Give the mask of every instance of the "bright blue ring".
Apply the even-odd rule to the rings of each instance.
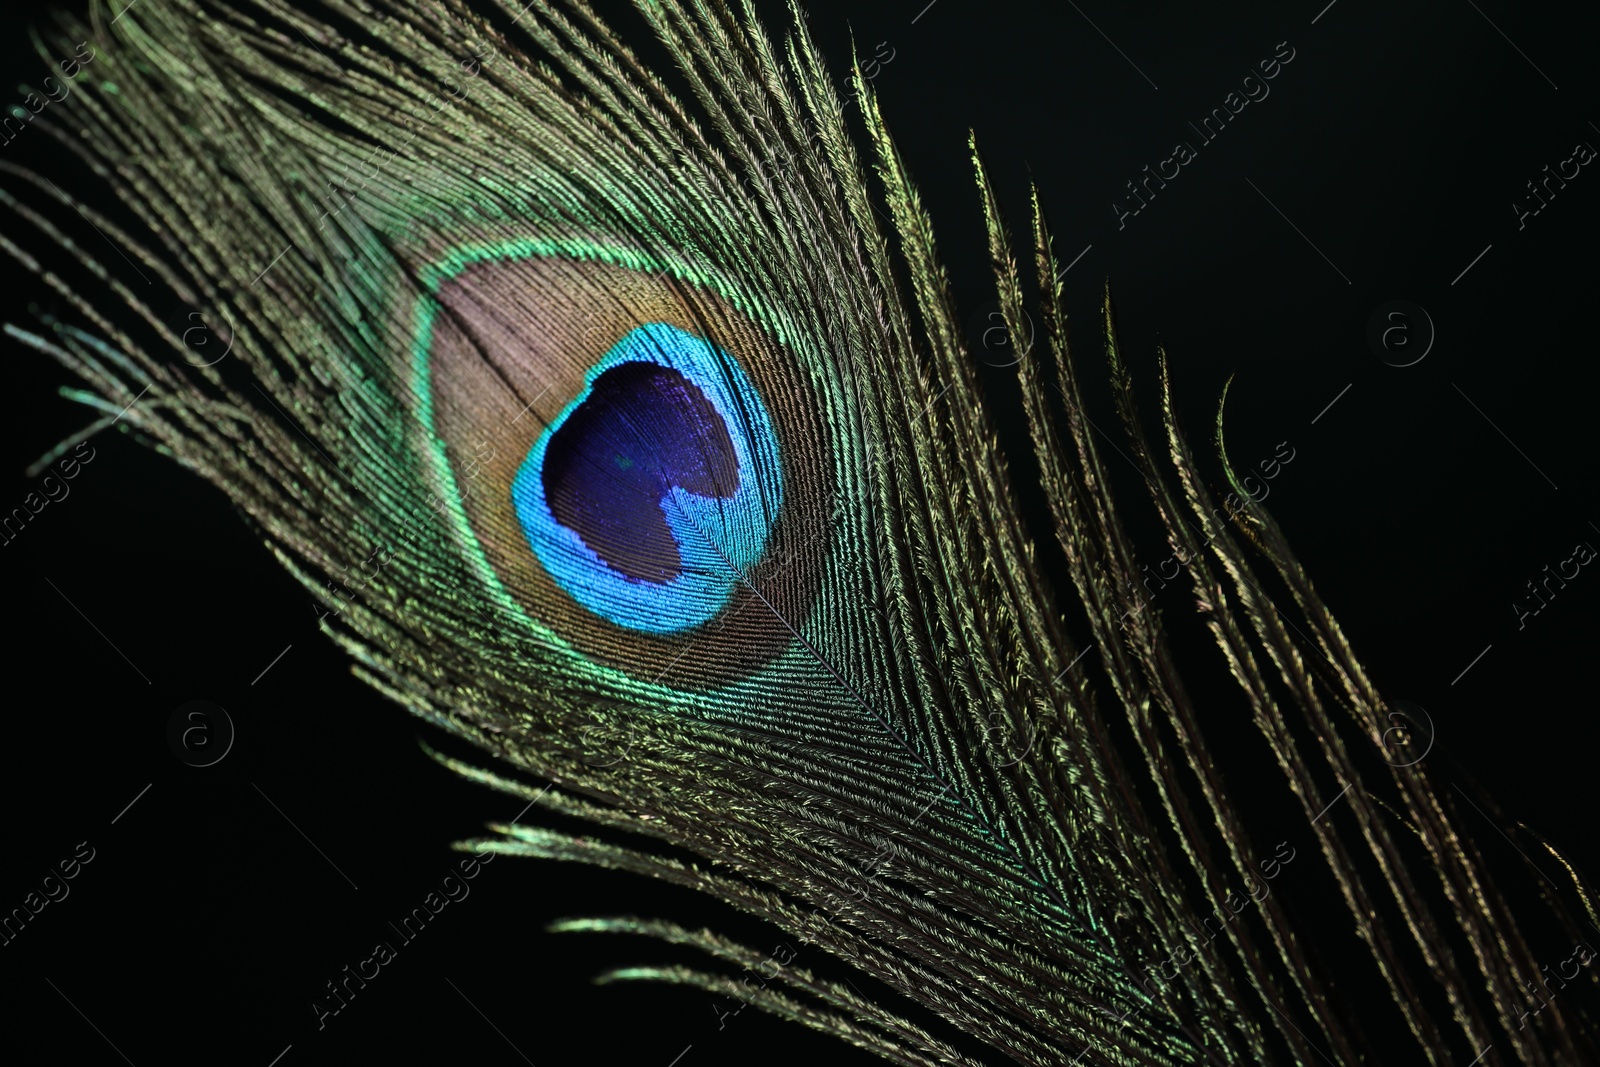
[[[736,360],[705,339],[663,322],[639,326],[619,340],[585,375],[585,387],[540,434],[511,483],[511,497],[522,531],[539,562],[566,594],[592,612],[622,627],[653,634],[676,633],[710,621],[727,605],[742,573],[763,557],[783,498],[783,471],[776,434],[762,399]],[[732,497],[704,497],[675,486],[662,498],[662,511],[680,552],[680,574],[664,584],[627,576],[607,565],[574,531],[555,520],[545,497],[542,473],[548,443],[567,418],[588,399],[599,376],[622,363],[646,362],[674,370],[699,388],[724,421],[734,450],[739,483]]]

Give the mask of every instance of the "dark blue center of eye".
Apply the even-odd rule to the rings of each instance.
[[[587,397],[569,414],[548,441],[541,477],[551,517],[576,534],[607,566],[633,579],[665,585],[679,575],[684,561],[663,509],[663,500],[675,486],[705,499],[733,497],[740,484],[737,456],[724,419],[700,389],[673,368],[645,362],[627,362],[611,368],[594,379]]]
[[[784,472],[776,433],[762,397],[734,356],[706,339],[666,323],[651,322],[630,329],[585,375],[585,386],[534,440],[508,489],[521,531],[545,572],[576,602],[620,627],[653,634],[677,633],[708,622],[727,606],[748,570],[764,559],[775,521],[784,508]]]

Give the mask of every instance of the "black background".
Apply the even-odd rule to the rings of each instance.
[[[1595,15],[1503,3],[1230,4],[1223,8],[915,2],[810,5],[812,27],[842,78],[852,35],[867,56],[886,43],[874,86],[934,218],[961,308],[981,326],[992,288],[965,138],[975,128],[1015,232],[1025,232],[1028,181],[1039,183],[1064,263],[1088,247],[1064,280],[1082,367],[1096,375],[1099,289],[1112,281],[1126,349],[1147,384],[1157,342],[1173,357],[1182,417],[1202,445],[1230,373],[1228,449],[1240,465],[1295,448],[1267,499],[1382,690],[1428,709],[1442,779],[1477,784],[1592,870],[1595,577],[1585,571],[1520,632],[1511,603],[1528,581],[1600,534],[1593,464],[1595,227],[1600,181],[1588,166],[1520,230],[1511,203],[1580,142],[1600,145],[1593,73]],[[607,965],[680,958],[651,943],[544,933],[558,916],[631,912],[709,923],[765,945],[781,935],[672,890],[581,868],[498,859],[322,1031],[307,1004],[347,964],[354,965],[457,864],[448,846],[523,806],[460,780],[424,756],[416,741],[441,739],[350,676],[346,657],[318,632],[312,603],[213,490],[122,434],[101,433],[68,498],[50,505],[0,552],[6,639],[7,734],[0,791],[7,833],[0,910],[8,911],[83,840],[96,858],[0,955],[5,1049],[20,1062],[58,1056],[82,1063],[209,1061],[294,1064],[462,1058],[484,1063],[624,1063],[875,1062],[861,1053],[747,1010],[720,1027],[705,994],[662,987],[588,984]],[[9,340],[10,406],[0,464],[7,511],[38,486],[23,468],[93,416],[54,393],[65,373]],[[182,765],[166,746],[168,716],[191,698],[219,703],[238,729],[229,756],[208,769]],[[1397,298],[1425,307],[1438,338],[1418,365],[1387,366],[1365,341],[1370,315]],[[1201,148],[1191,128],[1286,40],[1295,57],[1215,141]],[[1199,156],[1120,229],[1110,204],[1184,139]],[[0,161],[37,168],[92,203],[93,181],[26,129]],[[32,278],[8,277],[4,320],[26,327],[52,300]],[[11,81],[37,81],[47,69],[14,22],[3,47]],[[1009,370],[984,370],[994,405],[1007,411]],[[636,40],[641,27],[625,12],[615,21]]]

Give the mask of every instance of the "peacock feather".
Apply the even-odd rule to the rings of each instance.
[[[675,65],[657,72],[579,0],[487,4],[328,0],[294,11],[268,0],[161,0],[63,25],[55,40],[95,42],[71,129],[38,121],[137,217],[128,228],[25,169],[1,162],[13,224],[0,246],[58,293],[65,313],[6,331],[76,374],[97,422],[138,436],[224,491],[325,609],[321,624],[368,683],[418,716],[484,750],[482,765],[437,756],[462,774],[593,827],[589,834],[518,822],[462,847],[600,865],[695,889],[762,918],[904,997],[870,998],[809,966],[666,921],[632,916],[570,920],[559,929],[646,935],[699,948],[723,968],[631,967],[608,977],[697,985],[819,1029],[902,1064],[971,1063],[971,1043],[1022,1064],[1460,1063],[1491,1046],[1502,1064],[1596,1063],[1596,1031],[1567,997],[1530,1018],[1521,990],[1541,969],[1517,908],[1424,762],[1396,753],[1397,721],[1273,522],[1222,455],[1221,483],[1208,478],[1178,423],[1166,354],[1158,356],[1160,419],[1142,419],[1107,293],[1100,333],[1119,438],[1093,421],[1071,351],[1052,236],[1037,192],[1024,241],[1013,241],[974,145],[973,162],[1003,318],[1021,338],[1028,298],[1042,311],[1036,343],[1015,367],[1033,450],[1018,474],[984,405],[929,219],[859,64],[847,105],[796,9],[783,36],[769,35],[748,2],[640,0],[637,8]],[[1132,549],[1128,494],[1150,502],[1209,643],[1184,644],[1143,594],[1151,577]],[[76,210],[117,242],[184,315],[129,287],[60,221]],[[1318,908],[1291,910],[1269,884],[1293,864],[1321,868],[1330,890]],[[1237,721],[1251,733],[1248,804],[1212,746]],[[1037,539],[1020,513],[1019,481],[1042,492],[1048,523]],[[27,249],[54,244],[73,253],[79,277],[49,273]],[[1545,893],[1538,921],[1578,932],[1573,906]],[[1136,494],[1113,493],[1108,449],[1138,469]],[[1208,668],[1232,679],[1226,700],[1198,697],[1193,677]],[[1355,962],[1337,987],[1325,961],[1331,945]],[[187,317],[203,320],[218,348],[196,350]],[[1406,1047],[1374,1048],[1373,1031],[1392,1024]]]

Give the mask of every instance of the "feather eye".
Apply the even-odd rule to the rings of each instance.
[[[781,652],[815,601],[827,540],[814,518],[832,511],[827,441],[805,411],[816,406],[789,353],[725,301],[698,288],[597,259],[529,255],[525,242],[447,256],[444,267],[428,272],[430,296],[418,303],[415,378],[417,433],[444,500],[460,501],[471,551],[526,614],[528,621],[604,661],[637,672],[658,673],[698,641],[697,662],[683,663],[672,682],[707,684],[751,669]],[[772,606],[748,611],[752,597],[769,596]]]

